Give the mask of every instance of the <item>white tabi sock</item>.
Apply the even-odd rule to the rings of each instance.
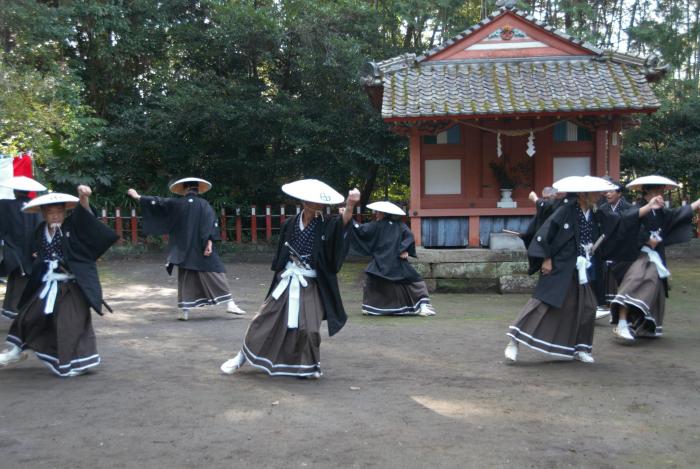
[[[628,328],[628,323],[626,319],[619,319],[618,323],[618,327],[621,328]]]

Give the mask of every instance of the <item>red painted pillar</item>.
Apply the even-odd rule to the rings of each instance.
[[[363,220],[362,219],[361,207],[359,203],[356,207],[355,219],[357,223],[361,224]]]
[[[272,235],[272,224],[271,207],[270,205],[266,205],[265,223],[266,235],[266,241],[270,242]]]
[[[284,223],[286,218],[285,213],[285,206],[283,205],[281,205],[280,210],[280,231]]]
[[[222,241],[227,241],[227,227],[226,212],[225,208],[221,208],[220,213],[219,228],[220,226],[220,237]]]
[[[115,210],[115,230],[118,236],[119,236],[119,240],[117,241],[120,245],[123,241],[123,227],[121,215],[121,210],[118,206]]]
[[[257,243],[257,226],[256,207],[254,204],[251,208],[251,240],[253,243]]]
[[[106,225],[108,225],[107,210],[106,208],[103,208],[101,214],[101,221]]]
[[[410,210],[409,215],[411,218],[411,230],[414,236],[416,246],[422,246],[422,237],[420,212],[421,206],[421,190],[422,186],[421,167],[421,146],[420,136],[416,130],[412,129],[409,140],[410,156],[410,186],[411,190],[410,199]]]
[[[595,139],[595,143],[594,168],[592,168],[592,175],[599,176],[605,176],[607,173],[607,154],[608,146],[607,148],[608,138],[607,125],[596,126]]]
[[[242,224],[241,213],[240,208],[237,208],[236,211],[235,232],[236,243],[240,244],[242,241]]]
[[[138,219],[136,215],[136,211],[133,207],[131,210],[130,226],[131,236],[131,243],[134,245],[138,244]]]
[[[620,174],[620,164],[621,142],[620,125],[619,120],[615,120],[610,126],[608,148],[609,148],[608,173],[614,180],[619,180]]]
[[[469,230],[469,236],[468,243],[469,247],[480,247],[480,216],[468,216]]]

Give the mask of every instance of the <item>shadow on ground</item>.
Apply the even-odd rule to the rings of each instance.
[[[528,297],[521,295],[434,295],[437,318],[370,318],[359,315],[361,264],[347,264],[340,278],[350,320],[344,331],[322,343],[323,380],[313,381],[269,377],[248,368],[233,376],[220,376],[217,366],[235,352],[250,320],[226,315],[223,306],[195,310],[186,324],[175,320],[176,277],[168,277],[158,261],[112,261],[100,263],[107,299],[116,313],[94,318],[103,365],[90,375],[65,381],[54,377],[34,358],[0,372],[0,445],[3,467],[285,467],[376,467],[380,468],[465,467],[696,467],[700,454],[700,370],[699,262],[670,264],[674,275],[663,339],[622,347],[612,341],[609,325],[596,326],[594,365],[551,361],[523,350],[524,362],[512,367],[502,363],[506,328]],[[268,264],[235,263],[227,265],[232,290],[240,305],[252,313],[264,297],[272,277]],[[0,322],[0,332],[6,333],[10,321]]]

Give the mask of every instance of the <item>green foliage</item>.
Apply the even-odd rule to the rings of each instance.
[[[625,133],[625,144],[622,155],[622,165],[626,179],[649,174],[661,174],[682,183],[681,196],[691,201],[700,197],[700,97],[694,95],[676,105],[666,102],[663,108],[656,113],[643,119],[640,127],[631,129]]]
[[[206,196],[217,208],[281,202],[280,184],[297,177],[319,177],[343,191],[357,185],[365,198],[388,198],[401,202],[408,199],[408,152],[406,139],[394,135],[371,106],[360,83],[361,70],[368,61],[431,49],[479,20],[483,4],[487,13],[496,9],[495,2],[446,0],[171,0],[164,2],[141,0],[109,2],[102,0],[7,0],[0,11],[0,151],[35,150],[41,179],[55,189],[68,190],[80,181],[94,185],[97,205],[131,207],[134,203],[124,195],[129,186],[143,193],[166,195],[168,182],[189,174],[211,179],[215,188]],[[657,91],[668,102],[664,111],[644,122],[638,133],[628,132],[623,161],[631,171],[643,171],[655,167],[673,177],[678,173],[663,161],[681,161],[690,169],[695,146],[694,101],[684,99],[698,94],[698,16],[694,5],[673,0],[662,0],[652,3],[635,0],[541,1],[518,5],[559,28],[603,47],[624,48],[641,53],[658,52],[675,67],[677,80],[662,84]],[[691,169],[686,177],[688,190],[696,190],[698,177]],[[669,132],[672,137],[663,138],[653,132]]]

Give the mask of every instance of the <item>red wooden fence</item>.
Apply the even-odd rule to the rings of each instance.
[[[259,239],[270,243],[278,233],[288,216],[287,206],[279,206],[265,205],[265,213],[259,214],[255,205],[247,209],[238,208],[232,209],[221,208],[219,215],[220,240],[237,243],[257,243]],[[112,227],[120,237],[119,243],[139,244],[144,242],[146,238],[142,228],[142,218],[133,207],[125,216],[126,211],[118,207],[112,210],[102,208],[100,218],[102,222]],[[355,220],[360,223],[369,221],[372,216],[367,213],[363,214],[360,207],[356,207]],[[326,207],[326,214],[337,213],[337,209]],[[297,205],[293,213],[298,214],[301,210],[301,206]],[[162,237],[167,241],[167,236]]]

